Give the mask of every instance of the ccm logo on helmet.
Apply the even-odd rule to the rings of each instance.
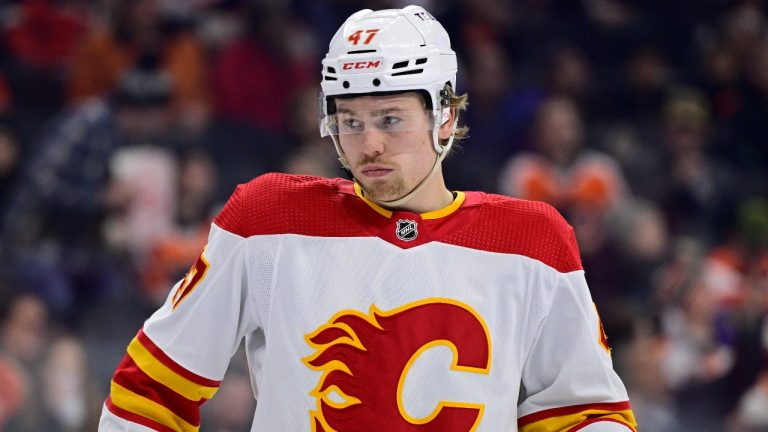
[[[381,60],[376,60],[374,61],[362,61],[343,63],[342,68],[344,70],[351,70],[356,69],[354,70],[367,69],[375,69],[379,68],[381,64]]]

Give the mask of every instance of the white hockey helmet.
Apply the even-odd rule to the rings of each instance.
[[[432,113],[432,144],[437,155],[432,168],[416,187],[398,199],[378,203],[385,206],[396,207],[404,204],[424,188],[439,169],[442,161],[450,150],[454,139],[454,134],[443,144],[438,138],[439,127],[450,118],[449,95],[446,87],[456,90],[457,61],[455,52],[451,48],[448,33],[436,19],[420,6],[408,6],[402,9],[393,9],[374,11],[367,9],[359,11],[349,17],[336,33],[331,41],[328,52],[322,62],[322,75],[320,101],[320,136],[331,135],[343,168],[349,168],[334,127],[335,98],[344,96],[389,94],[416,90],[424,95]],[[458,118],[454,117],[453,129],[455,134]]]
[[[457,66],[456,54],[451,48],[448,33],[435,18],[420,6],[408,6],[402,9],[393,9],[374,11],[367,9],[359,11],[349,17],[336,33],[330,43],[328,52],[322,62],[320,126],[322,135],[328,134],[324,127],[326,117],[334,112],[333,96],[386,93],[405,91],[420,91],[429,97],[430,109],[437,111],[447,106],[446,83],[455,91]],[[435,142],[436,152],[441,153],[443,149]],[[444,117],[438,113],[437,119]]]

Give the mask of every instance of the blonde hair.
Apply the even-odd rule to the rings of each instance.
[[[445,86],[448,92],[449,102],[449,108],[455,108],[455,113],[457,120],[460,119],[460,112],[465,111],[469,104],[468,99],[469,97],[467,93],[460,95],[456,95],[454,91],[450,86]],[[454,135],[454,141],[453,146],[457,146],[458,143],[469,136],[469,127],[465,125],[459,125],[458,122]],[[448,140],[442,140],[441,144],[445,144]]]

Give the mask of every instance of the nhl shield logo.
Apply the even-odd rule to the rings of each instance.
[[[397,221],[396,230],[396,234],[397,238],[401,240],[406,242],[414,240],[418,235],[417,222],[412,220],[405,219],[405,220],[402,219]]]

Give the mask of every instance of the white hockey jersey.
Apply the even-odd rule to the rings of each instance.
[[[258,400],[252,428],[253,432],[490,431],[634,431],[636,426],[624,386],[612,368],[610,351],[585,281],[572,229],[550,205],[476,192],[459,193],[450,207],[425,214],[386,210],[365,199],[357,186],[347,180],[268,174],[239,187],[212,226],[208,244],[183,281],[174,286],[165,304],[145,322],[113,376],[111,393],[104,406],[99,431],[195,431],[200,428],[199,405],[215,394],[231,357],[243,339]]]

